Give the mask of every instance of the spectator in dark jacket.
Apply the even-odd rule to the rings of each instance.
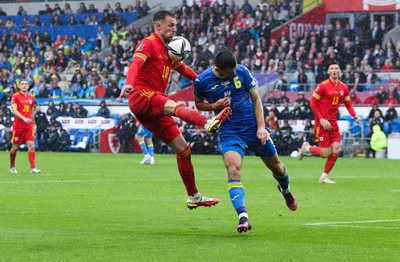
[[[70,136],[66,130],[64,129],[60,129],[60,131],[58,141],[58,151],[59,151],[63,152],[68,151],[69,146],[71,146],[71,143]]]
[[[290,119],[297,120],[303,119],[303,112],[298,102],[294,102],[292,111],[290,113]]]
[[[383,116],[383,114],[378,105],[377,104],[373,104],[368,116],[368,119],[370,123],[375,116],[375,111],[379,111],[380,115]]]
[[[88,117],[88,110],[86,109],[78,103],[75,103],[74,106],[74,116],[72,117],[79,118],[84,118]]]
[[[286,129],[286,133],[283,137],[283,142],[284,154],[282,155],[289,156],[293,151],[297,150],[295,140],[290,129]]]
[[[40,105],[36,105],[35,119],[36,129],[36,136],[38,140],[39,151],[40,150],[45,150],[46,132],[49,124],[45,113],[41,111],[41,107]]]
[[[396,110],[395,105],[390,103],[388,106],[389,107],[387,111],[386,112],[385,117],[385,121],[388,122],[389,125],[388,134],[392,133],[392,125],[393,121],[397,119],[398,114]]]
[[[297,78],[300,90],[304,91],[308,91],[309,90],[308,83],[308,78],[306,74],[305,74],[303,69],[301,69],[303,68],[299,69],[298,77]]]
[[[272,139],[279,155],[283,155],[285,148],[284,150],[283,136],[280,130],[278,128],[275,132],[274,137],[273,135]]]
[[[121,121],[118,125],[117,128],[117,135],[120,141],[121,145],[121,152],[124,153],[129,153],[133,152],[133,144],[134,134],[136,130],[136,124],[131,114],[128,114],[128,116],[124,115],[121,115]]]
[[[280,97],[278,99],[280,104],[284,104],[285,102],[289,103],[290,101],[290,100],[286,95],[286,91],[281,91],[280,93]]]
[[[279,119],[284,120],[290,120],[291,116],[290,110],[289,108],[289,104],[288,102],[284,102],[283,108],[280,113],[279,115]]]
[[[106,103],[105,101],[101,101],[99,110],[98,111],[97,116],[107,118],[109,118],[110,114],[110,110],[107,108]]]
[[[380,85],[378,88],[378,93],[377,91],[376,95],[379,100],[379,104],[383,104],[386,99],[388,98],[388,94],[385,89],[383,85]]]
[[[47,140],[47,150],[53,152],[57,151],[58,147],[59,134],[58,133],[57,126],[54,124],[53,123],[50,127],[50,129]]]
[[[2,139],[0,141],[0,150],[3,151],[9,151],[11,149],[12,145],[11,138],[12,140],[12,134],[11,127],[6,127],[6,129]]]
[[[52,126],[50,125],[55,125],[58,129],[62,128],[62,126],[61,122],[56,120],[56,118],[50,118],[50,122],[49,125]]]

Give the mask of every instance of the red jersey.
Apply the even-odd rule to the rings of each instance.
[[[167,87],[168,82],[171,70],[176,68],[183,63],[181,62],[174,62],[170,60],[167,56],[167,50],[165,45],[157,34],[153,32],[153,34],[139,42],[133,56],[135,59],[135,57],[143,59],[145,62],[134,80],[133,85],[135,89],[139,87],[144,87],[148,88],[164,93]]]
[[[375,104],[379,104],[379,99],[375,96],[371,97],[368,97],[365,99],[364,104],[372,104],[370,105]]]
[[[320,112],[322,117],[327,120],[331,123],[337,124],[338,109],[341,103],[350,100],[349,91],[348,87],[340,80],[336,86],[329,77],[328,79],[320,83],[315,90],[312,97],[320,101],[316,105]],[[319,124],[319,118],[315,114],[315,122]]]
[[[22,94],[21,92],[18,92],[14,94],[13,93],[11,101],[11,105],[17,105],[17,109],[20,114],[27,118],[32,119],[32,115],[34,103],[34,97],[28,93],[27,95]],[[17,117],[14,118],[13,126],[13,130],[19,130],[24,129],[33,128],[33,123],[26,123],[21,119]]]

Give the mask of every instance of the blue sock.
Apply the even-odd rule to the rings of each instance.
[[[228,183],[228,190],[232,204],[238,215],[243,212],[246,212],[244,201],[245,193],[242,184],[240,180],[229,180]]]
[[[284,167],[284,175],[279,175],[273,174],[274,177],[277,181],[282,189],[283,190],[284,190],[288,189],[289,185],[289,175],[288,175],[286,167]]]
[[[147,147],[149,155],[153,157],[154,155],[154,147],[152,143],[150,144],[148,144]]]
[[[148,152],[147,146],[144,140],[141,140],[139,143],[140,146],[144,155],[147,155],[148,153]]]

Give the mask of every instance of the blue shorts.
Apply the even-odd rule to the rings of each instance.
[[[233,151],[239,153],[243,159],[246,147],[246,146],[258,156],[270,157],[276,154],[276,150],[275,146],[272,141],[272,137],[267,140],[265,145],[262,145],[260,140],[255,134],[251,135],[247,134],[225,135],[220,134],[221,144],[221,149],[222,155],[229,151]]]
[[[142,125],[141,124],[138,128],[137,135],[147,138],[151,138],[153,137],[153,133],[151,132]]]

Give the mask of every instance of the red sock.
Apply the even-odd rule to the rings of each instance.
[[[28,158],[30,163],[30,167],[33,168],[35,167],[35,151],[33,150],[28,150]]]
[[[310,151],[313,155],[317,156],[321,156],[321,148],[316,146],[311,146],[309,149],[309,153]]]
[[[193,195],[198,192],[197,188],[196,187],[195,180],[194,171],[191,160],[190,147],[188,146],[181,152],[176,154],[177,161],[178,167],[179,172],[185,186],[188,194],[189,196]]]
[[[177,105],[174,110],[174,115],[186,122],[192,124],[199,125],[197,126],[203,127],[208,119],[198,111],[190,108],[182,104]]]
[[[324,172],[327,174],[329,174],[329,173],[335,164],[335,163],[337,159],[338,158],[336,154],[331,154],[327,160],[325,166]]]
[[[17,152],[17,151],[10,150],[10,168],[15,167],[15,163]]]

